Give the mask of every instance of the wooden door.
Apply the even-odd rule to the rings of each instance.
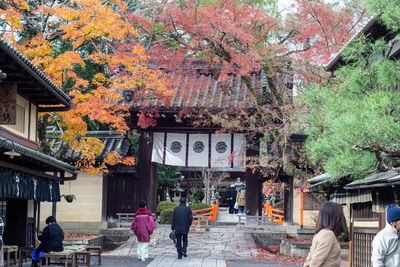
[[[372,251],[372,241],[376,234],[380,230],[377,228],[359,228],[355,227],[353,229],[352,252],[352,267],[372,267],[371,257]]]
[[[7,198],[6,203],[6,208],[5,225],[3,237],[4,244],[10,245],[27,246],[27,240],[28,236],[27,229],[27,200],[21,199]]]
[[[135,212],[135,184],[134,182],[135,178],[134,174],[112,174],[107,177],[108,188],[107,193],[107,218],[117,218],[116,213],[130,213]]]

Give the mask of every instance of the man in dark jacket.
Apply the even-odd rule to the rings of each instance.
[[[38,258],[41,251],[48,252],[56,252],[63,251],[63,245],[62,241],[64,240],[64,233],[60,226],[56,223],[56,219],[52,216],[49,216],[45,221],[47,225],[43,230],[41,236],[40,234],[38,238],[40,242],[40,244],[36,250],[36,258]],[[37,262],[34,262],[33,266],[36,266]]]
[[[188,238],[188,232],[193,220],[192,209],[186,206],[186,199],[181,197],[180,201],[180,205],[174,208],[173,216],[172,221],[171,228],[175,233],[177,241],[176,245],[178,254],[178,259],[182,259],[182,256],[187,257],[186,250],[187,252]]]
[[[227,194],[227,198],[229,206],[229,213],[232,214],[236,213],[234,207],[236,201],[237,193],[236,189],[235,189],[234,185],[232,185]]]

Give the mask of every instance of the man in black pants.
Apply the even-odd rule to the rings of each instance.
[[[229,206],[229,214],[232,214],[237,213],[235,210],[234,206],[236,202],[237,192],[234,186],[235,185],[231,185],[231,188],[228,190],[227,197],[228,202]]]
[[[171,228],[175,233],[177,241],[176,245],[178,254],[178,259],[182,259],[182,256],[187,257],[188,236],[189,229],[193,221],[193,217],[191,208],[186,206],[186,199],[181,197],[180,201],[180,205],[174,208],[173,216],[172,221]]]

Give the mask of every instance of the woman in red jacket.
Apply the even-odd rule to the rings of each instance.
[[[145,200],[140,201],[138,212],[135,213],[134,218],[131,225],[131,233],[133,233],[137,236],[138,244],[137,251],[138,257],[141,261],[145,261],[148,257],[150,237],[156,227],[152,214],[147,208],[147,204]]]

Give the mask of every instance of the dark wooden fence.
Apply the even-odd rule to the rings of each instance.
[[[352,252],[352,267],[372,267],[371,259],[372,245],[372,241],[374,237],[379,230],[380,229],[374,228],[357,228],[353,228]]]

